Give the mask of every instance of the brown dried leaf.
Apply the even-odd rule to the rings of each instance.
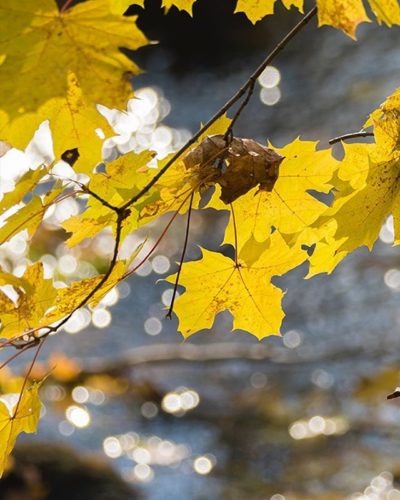
[[[193,171],[199,182],[207,179],[207,183],[218,183],[221,187],[221,199],[224,203],[229,204],[256,186],[261,190],[272,191],[279,174],[279,166],[284,157],[273,150],[262,145],[251,139],[234,138],[227,144],[222,134],[206,137],[201,144],[189,152],[183,159],[186,169]]]

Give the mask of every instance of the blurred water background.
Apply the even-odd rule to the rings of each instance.
[[[185,232],[185,220],[179,217],[146,266],[104,300],[98,309],[77,314],[62,333],[47,342],[42,358],[55,351],[64,371],[43,388],[45,414],[35,439],[65,442],[86,453],[99,453],[126,479],[140,489],[149,500],[224,499],[278,500],[303,499],[400,499],[400,402],[385,400],[399,383],[400,315],[400,253],[393,246],[393,221],[388,219],[372,254],[363,249],[350,256],[332,275],[303,280],[307,268],[301,267],[275,282],[286,289],[283,336],[258,341],[245,333],[232,334],[230,313],[219,315],[212,330],[198,334],[184,344],[176,330],[177,322],[165,320],[165,309],[171,297],[171,285],[159,280],[176,269]],[[300,15],[278,8],[278,14],[252,27],[242,14],[233,16],[233,3],[198,0],[193,19],[172,9],[166,17],[159,11],[159,2],[149,2],[147,13],[138,8],[139,24],[150,37],[161,42],[134,55],[146,72],[133,80],[138,99],[131,102],[120,130],[124,137],[108,143],[106,150],[151,147],[164,154],[180,145],[224,103]],[[281,146],[300,135],[303,139],[320,140],[322,148],[336,135],[359,130],[370,112],[398,87],[400,79],[399,28],[389,29],[372,24],[359,27],[357,43],[331,28],[317,29],[314,23],[303,30],[263,76],[252,100],[235,129],[235,135]],[[106,259],[112,245],[109,234],[103,234],[78,254],[66,257],[64,245],[56,233],[44,258],[48,271],[66,276],[91,275],[91,258]],[[217,250],[222,239],[225,217],[210,210],[193,216],[187,259],[199,258],[198,245]],[[1,251],[16,262],[27,253],[23,236]],[[52,215],[57,223],[78,208],[67,204]],[[154,226],[147,245],[153,243],[169,218]],[[39,250],[49,245],[50,231],[36,244]],[[141,240],[137,235],[128,238],[127,249]],[[120,114],[108,114],[119,124]],[[334,154],[342,154],[338,144]]]

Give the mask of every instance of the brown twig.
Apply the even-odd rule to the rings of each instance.
[[[361,138],[370,137],[374,137],[374,133],[362,130],[361,131],[352,133],[348,133],[331,139],[330,141],[329,139],[329,144],[332,145],[337,143],[343,141],[355,138],[358,138],[363,137]]]
[[[123,220],[126,218],[127,214],[121,211],[118,215],[114,248],[113,255],[109,267],[107,271],[99,282],[83,300],[79,304],[73,311],[59,322],[56,326],[51,328],[51,331],[56,331],[67,322],[76,311],[88,303],[90,300],[102,286],[103,286],[110,276],[116,264],[117,260],[120,242],[121,238],[122,226]]]
[[[91,195],[92,197],[96,199],[104,206],[117,213],[118,215],[119,209],[120,208],[110,204],[109,202],[93,191],[86,185],[81,183],[78,183],[84,193]]]
[[[18,357],[27,350],[33,346],[30,345],[25,345],[24,347],[16,352],[0,365],[0,370],[1,370],[12,361]]]
[[[189,237],[190,225],[194,193],[193,191],[190,198],[186,228],[184,243],[183,247],[180,261],[173,290],[173,293],[170,304],[169,309],[166,315],[167,318],[171,319],[178,286],[179,282],[180,275],[186,251],[188,241]]]

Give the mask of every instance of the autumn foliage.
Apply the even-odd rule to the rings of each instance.
[[[104,139],[114,135],[113,126],[95,109],[97,104],[122,110],[133,95],[130,79],[140,70],[119,48],[135,50],[149,42],[136,25],[136,17],[122,15],[131,4],[143,5],[143,0],[87,0],[74,6],[68,0],[60,10],[54,0],[2,0],[0,7],[0,123],[1,139],[13,147],[24,149],[44,121],[50,124],[55,156],[25,173],[0,201],[0,245],[25,229],[33,238],[49,208],[69,197],[82,199],[82,211],[62,223],[67,245],[71,248],[111,227],[115,244],[107,272],[60,287],[44,276],[42,262],[31,262],[20,277],[9,269],[0,271],[1,348],[25,350],[34,348],[35,360],[48,336],[58,331],[78,308],[95,304],[124,278],[131,275],[151,255],[143,253],[143,240],[125,260],[119,257],[120,246],[129,234],[167,213],[172,221],[177,213],[190,215],[192,211],[208,208],[229,213],[223,243],[233,247],[232,257],[203,248],[201,260],[184,262],[184,250],[178,272],[166,279],[186,291],[171,304],[170,314],[177,314],[181,334],[185,337],[212,327],[216,314],[229,309],[233,317],[232,330],[245,330],[259,339],[279,333],[284,314],[281,305],[284,292],[270,281],[308,261],[308,278],[320,273],[331,273],[344,257],[360,246],[372,247],[387,216],[393,214],[395,226],[395,244],[400,240],[399,143],[400,92],[395,92],[364,124],[360,137],[373,134],[376,142],[344,144],[345,154],[341,162],[333,157],[330,149],[320,149],[317,142],[296,140],[282,148],[234,136],[234,126],[239,114],[223,113],[204,128],[179,152],[161,160],[150,150],[130,152],[100,167]],[[355,39],[358,24],[374,20],[387,25],[400,24],[400,7],[397,0],[317,0],[315,9],[308,14],[307,22],[316,12],[319,26],[332,25]],[[29,372],[21,385],[19,400],[10,408],[0,400],[0,471],[3,469],[19,432],[35,432],[40,413],[39,384],[29,382]],[[275,0],[237,0],[236,12],[244,12],[253,24],[274,11]],[[61,158],[82,176],[79,181],[59,177],[52,169]],[[191,13],[195,0],[162,0],[165,9],[176,7]],[[303,0],[281,0],[283,5],[303,11]],[[239,98],[250,99],[255,84],[252,79]],[[322,195],[333,194],[333,200],[327,205]],[[3,287],[7,285],[15,291],[12,298]]]

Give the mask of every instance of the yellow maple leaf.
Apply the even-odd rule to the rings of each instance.
[[[192,15],[192,7],[196,0],[163,0],[161,5],[165,8],[167,12],[172,6],[174,6],[180,10],[183,10],[187,12],[191,15]]]
[[[11,215],[7,216],[7,211],[5,214],[6,220],[4,224],[0,229],[0,245],[4,243],[20,232],[26,229],[31,238],[35,233],[42,221],[47,209],[54,203],[63,190],[63,187],[54,187],[51,191],[44,196],[33,195],[32,199],[25,205]]]
[[[114,15],[124,14],[130,5],[138,5],[142,7],[144,7],[144,0],[109,0],[110,2],[110,10]]]
[[[151,172],[157,172],[157,169],[147,169],[147,165],[152,161],[156,153],[150,150],[145,150],[139,153],[130,152],[118,158],[107,163],[106,168],[104,173],[98,173],[92,176],[89,185],[91,190],[114,206],[119,206],[127,201],[139,191],[148,181],[151,177]]]
[[[60,13],[55,0],[39,0],[33,3],[29,0],[2,0],[0,7],[0,21],[2,28],[0,35],[0,51],[5,57],[0,67],[1,82],[0,89],[0,100],[2,108],[13,118],[22,108],[24,112],[35,110],[44,102],[54,97],[64,96],[68,89],[67,75],[71,72],[75,74],[79,81],[86,99],[93,103],[100,102],[108,106],[124,106],[131,92],[130,81],[124,75],[138,72],[137,66],[120,51],[120,47],[134,50],[146,44],[147,40],[135,24],[135,17],[114,16],[110,14],[109,0],[88,0]],[[10,75],[18,75],[18,85],[15,81]]]
[[[0,124],[1,134],[17,148],[23,148],[43,121],[49,120],[54,148],[55,156],[59,159],[64,151],[75,148],[79,148],[79,157],[74,166],[75,171],[91,174],[95,166],[101,161],[103,140],[95,130],[101,129],[105,135],[109,135],[111,130],[106,120],[101,117],[94,104],[87,100],[83,95],[75,74],[69,73],[67,77],[68,87],[65,97],[55,97],[46,102],[35,112],[24,114],[11,122]]]
[[[1,337],[10,338],[15,335],[24,333],[25,331],[36,328],[41,325],[41,319],[52,305],[57,295],[57,291],[53,286],[53,280],[44,278],[43,265],[41,261],[28,266],[22,278],[29,284],[29,289],[24,291],[17,289],[18,299],[15,305],[2,291],[0,295],[3,308],[0,310],[0,317],[2,328],[0,333]]]
[[[284,158],[280,165],[278,178],[271,192],[261,191],[256,188],[234,201],[231,206],[223,204],[218,198],[218,190],[208,206],[221,210],[223,209],[232,211],[225,235],[225,242],[238,246],[239,252],[250,238],[260,242],[267,240],[270,235],[272,226],[276,228],[282,233],[287,234],[298,233],[311,224],[326,210],[327,206],[309,193],[310,189],[320,193],[328,193],[332,188],[332,178],[340,163],[332,157],[330,150],[316,150],[317,143],[297,139],[285,147],[277,150]]]
[[[306,259],[307,255],[299,246],[290,248],[279,233],[275,232],[272,236],[269,245],[265,244],[265,250],[250,267],[239,253],[238,265],[231,259],[219,253],[202,249],[202,258],[198,261],[186,263],[182,267],[179,284],[185,287],[186,292],[176,300],[174,310],[179,319],[179,330],[185,338],[201,330],[211,328],[218,313],[229,310],[233,316],[233,330],[242,329],[261,339],[267,335],[278,335],[284,315],[281,304],[284,293],[270,282],[273,276],[280,276],[299,265]],[[176,274],[167,278],[169,282],[175,282]]]
[[[377,19],[379,23],[383,23],[390,27],[394,24],[400,24],[400,6],[398,0],[368,0],[369,4]]]
[[[345,155],[338,171],[338,180],[343,183],[337,191],[332,205],[314,224],[322,238],[317,243],[310,261],[311,265],[309,276],[323,272],[331,272],[344,257],[360,246],[365,246],[371,250],[378,237],[381,227],[388,215],[393,214],[395,230],[395,244],[400,243],[400,193],[399,189],[400,169],[400,92],[398,89],[393,95],[389,96],[382,106],[373,112],[365,125],[369,126],[373,125],[376,144],[357,144],[344,145]],[[329,227],[328,232],[323,233]]]
[[[32,433],[36,432],[40,415],[41,403],[39,398],[38,391],[40,384],[36,383],[24,391],[19,402],[10,410],[6,403],[0,399],[0,477],[3,474],[7,458],[10,454],[14,446],[18,435],[23,432],[28,433]]]
[[[340,261],[348,254],[361,246],[366,246],[371,250],[379,235],[380,230],[387,216],[392,214],[394,218],[396,244],[400,243],[400,190],[399,186],[400,174],[400,165],[398,160],[381,161],[380,150],[376,145],[360,144],[356,145],[347,145],[346,150],[345,164],[351,164],[353,172],[358,167],[360,174],[360,179],[356,185],[355,189],[347,190],[337,193],[333,204],[314,225],[321,227],[327,223],[331,217],[336,221],[336,230],[325,237],[316,246],[312,259],[312,275],[322,272],[331,272]],[[356,147],[356,165],[351,160],[351,152]]]
[[[340,29],[350,36],[355,39],[356,30],[358,25],[363,22],[370,22],[364,7],[362,0],[317,0],[318,12],[318,18],[319,26],[328,25]]]
[[[21,288],[27,292],[28,293],[32,292],[32,287],[28,280],[22,277],[18,277],[10,273],[2,271],[0,267],[0,286],[9,285],[11,285],[16,288]]]
[[[318,11],[318,20],[319,26],[328,25],[340,29],[353,38],[355,38],[356,30],[359,24],[363,22],[371,22],[365,10],[363,0],[316,0]],[[235,12],[244,12],[250,21],[255,23],[268,15],[273,14],[276,0],[238,0]],[[398,0],[368,0],[369,4],[379,23],[384,23],[389,26],[396,24],[400,24],[400,8]],[[294,6],[301,12],[303,12],[303,0],[281,0],[283,5],[288,9]]]
[[[95,200],[91,202],[91,207],[86,210],[82,215],[73,216],[62,223],[62,225],[66,231],[71,233],[71,236],[67,239],[66,244],[71,248],[88,238],[92,238],[108,227],[111,227],[115,237],[118,217],[115,212],[101,204],[101,202]],[[130,208],[130,214],[122,221],[122,229],[120,239],[122,243],[126,236],[139,227],[138,216],[138,210],[135,208]]]
[[[29,170],[17,181],[15,186],[13,190],[4,194],[4,195],[0,202],[0,213],[3,213],[21,202],[26,195],[33,191],[41,179],[48,173],[48,168],[42,167],[35,170]]]
[[[274,13],[274,9],[276,0],[238,0],[235,12],[244,12],[249,20],[254,24],[266,16]],[[292,6],[297,7],[300,12],[303,12],[303,0],[282,0],[282,4],[288,9]]]
[[[140,153],[131,152],[116,159],[107,164],[105,173],[97,173],[93,175],[88,185],[90,190],[111,205],[117,207],[122,206],[147,183],[151,176],[146,174],[142,171],[154,156],[154,152],[146,150]],[[71,232],[71,236],[67,241],[68,246],[73,247],[87,238],[92,238],[105,228],[111,226],[115,234],[117,222],[117,213],[95,198],[90,196],[87,209],[81,214],[67,219],[62,225],[67,232]],[[129,208],[130,214],[124,219],[122,224],[121,241],[139,226],[138,214],[142,204],[138,204]]]
[[[389,160],[400,157],[400,131],[399,127],[400,121],[400,89],[397,89],[392,95],[388,97],[382,105],[372,113],[364,126],[373,126],[375,141],[379,148],[379,152],[382,158]]]
[[[363,4],[363,0],[317,0],[319,26],[325,25],[329,25],[342,30],[351,37],[355,39],[356,35],[356,30],[359,24],[363,22],[371,22],[366,12]],[[379,23],[384,23],[390,26],[394,24],[400,24],[400,8],[398,0],[369,0],[369,4]]]
[[[85,300],[102,280],[105,275],[101,275],[72,282],[69,286],[62,288],[58,288],[56,296],[51,308],[46,315],[42,318],[41,323],[47,326],[62,319],[80,307],[81,303]],[[133,253],[129,260],[122,260],[117,262],[107,280],[95,293],[88,302],[92,307],[96,306],[99,302],[110,290],[116,286],[126,273],[130,263],[140,250],[143,245],[139,245]]]

